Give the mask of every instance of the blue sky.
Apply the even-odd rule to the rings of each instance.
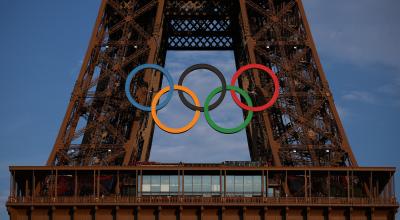
[[[58,1],[44,0],[40,1],[2,0],[0,4],[1,49],[0,54],[0,115],[1,119],[0,132],[0,218],[5,219],[7,215],[3,204],[8,196],[9,182],[8,165],[44,165],[49,154],[56,136],[86,49],[99,4],[99,0],[73,1]],[[398,137],[400,120],[400,61],[399,57],[400,45],[397,38],[400,34],[400,16],[397,12],[400,2],[395,0],[346,0],[303,0],[317,48],[348,137],[359,164],[363,166],[400,166]],[[233,135],[224,135],[214,132],[202,119],[190,132],[180,135],[170,135],[158,129],[155,132],[151,160],[210,162],[228,160],[245,160],[249,158],[244,132]],[[169,52],[166,65],[177,81],[178,74],[191,64],[205,62],[216,65],[229,80],[235,69],[232,52],[215,53]],[[170,105],[160,112],[160,120],[172,126],[178,126],[189,120],[192,115],[179,101],[176,94]],[[225,99],[222,105],[211,113],[220,125],[229,126],[240,123],[241,113],[230,99]],[[218,80],[212,74],[206,73],[200,81],[193,73],[184,83],[198,94],[203,101],[209,90],[219,85]],[[400,191],[399,174],[397,174],[397,192]]]

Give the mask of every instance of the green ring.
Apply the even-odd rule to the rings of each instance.
[[[253,111],[248,111],[248,112],[247,116],[244,122],[238,126],[234,128],[224,128],[217,125],[212,119],[209,113],[209,104],[214,96],[222,91],[222,87],[218,87],[211,92],[206,99],[204,106],[204,112],[205,118],[208,124],[215,130],[221,133],[227,134],[231,134],[236,133],[240,131],[246,127],[250,122],[253,116]],[[253,106],[252,101],[250,97],[245,91],[238,87],[234,86],[228,86],[227,84],[226,89],[229,90],[233,90],[237,92],[244,97],[245,100],[248,106],[252,107]]]

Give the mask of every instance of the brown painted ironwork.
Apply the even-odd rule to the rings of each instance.
[[[113,219],[154,218],[161,217],[153,210],[161,210],[165,214],[160,218],[179,219],[179,213],[172,210],[202,210],[206,213],[213,209],[213,213],[203,219],[227,218],[226,219],[247,217],[255,219],[263,219],[264,211],[268,210],[269,216],[278,219],[285,219],[284,216],[296,219],[305,219],[336,218],[341,219],[371,217],[382,219],[393,219],[398,204],[395,198],[394,185],[394,176],[395,168],[359,167],[268,167],[266,163],[254,162],[225,162],[221,164],[169,164],[152,162],[137,164],[133,166],[80,166],[74,167],[60,166],[24,167],[10,167],[11,174],[10,195],[7,205],[11,217],[29,216],[34,218],[51,219],[51,216],[61,218],[74,216],[78,218]],[[146,188],[143,179],[147,176],[153,179],[158,176],[167,178],[169,184],[169,178],[175,177],[183,187],[176,187],[175,191]],[[253,191],[229,191],[236,182],[229,182],[227,178],[233,176],[257,176],[260,184],[258,189],[250,187]],[[202,180],[195,184],[201,184],[200,191],[187,191],[192,188],[186,183],[187,177],[202,177],[210,175],[219,180],[214,190],[203,188],[208,185]],[[225,216],[214,212],[215,210],[225,208],[235,212]],[[200,213],[190,212],[185,218],[196,218]],[[364,184],[374,193],[368,194],[364,189]],[[300,218],[302,213],[312,213],[306,218]],[[136,213],[137,209],[151,213]],[[249,213],[237,213],[245,208]],[[118,209],[129,213],[112,212]],[[289,188],[288,193],[284,193],[284,188]],[[354,214],[348,210],[357,210]],[[159,179],[161,184],[166,184]],[[72,209],[72,212],[65,212]]]
[[[125,97],[123,87],[128,73],[139,64],[152,63],[164,65],[166,50],[234,50],[237,68],[249,63],[260,63],[270,67],[277,73],[281,86],[280,97],[274,106],[268,110],[257,113],[247,129],[247,136],[251,159],[255,161],[266,161],[275,166],[353,166],[357,165],[335,107],[334,102],[318,57],[301,1],[291,0],[239,0],[235,1],[225,0],[196,1],[180,0],[119,0],[104,0],[101,5],[89,46],[64,119],[47,163],[49,165],[127,165],[137,161],[147,161],[149,157],[154,127],[153,121],[147,112],[143,112],[131,106]],[[249,92],[255,104],[262,105],[271,96],[273,88],[270,79],[254,71],[240,78],[240,86]],[[141,104],[149,105],[154,93],[159,90],[162,79],[160,73],[148,72],[135,77],[132,88],[134,96]]]
[[[256,219],[393,219],[398,207],[394,189],[394,168],[372,168],[358,167],[339,117],[314,44],[301,0],[102,0],[87,51],[64,118],[46,167],[10,167],[10,194],[7,206],[11,219]],[[141,64],[150,63],[164,65],[167,50],[233,50],[237,68],[247,64],[256,63],[266,65],[276,73],[280,83],[279,99],[270,109],[256,113],[246,131],[251,161],[243,162],[226,161],[220,164],[171,164],[148,162],[155,124],[149,113],[134,108],[125,97],[124,85],[126,77],[132,69]],[[273,95],[272,79],[254,69],[239,77],[239,86],[248,92],[255,105],[262,105]],[[133,96],[139,103],[149,106],[154,94],[160,90],[163,75],[153,70],[138,73],[132,82],[131,91]],[[173,175],[178,178],[176,194],[143,194],[143,178],[147,175]],[[218,190],[210,194],[191,194],[185,191],[185,177],[191,176],[213,175],[220,184]],[[260,179],[260,192],[228,193],[227,178],[236,175],[253,176]]]

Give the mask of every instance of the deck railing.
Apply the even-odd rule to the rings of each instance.
[[[110,205],[115,204],[150,205],[211,205],[209,204],[218,205],[260,205],[302,205],[345,205],[373,205],[394,206],[398,205],[395,198],[351,198],[323,197],[240,197],[213,197],[179,196],[145,196],[141,197],[127,196],[104,196],[100,197],[90,196],[76,196],[61,197],[9,197],[8,202],[10,204],[43,204],[61,204],[73,204],[77,203],[82,204],[106,204]]]

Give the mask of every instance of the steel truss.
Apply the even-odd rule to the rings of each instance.
[[[154,127],[153,121],[149,114],[133,108],[125,97],[123,86],[128,73],[139,64],[148,63],[164,64],[167,50],[234,50],[237,67],[250,63],[260,63],[268,66],[275,71],[279,78],[281,87],[278,101],[271,109],[256,114],[247,130],[249,149],[252,161],[267,161],[270,165],[281,166],[353,166],[357,165],[341,123],[314,45],[301,1],[293,0],[244,0],[232,1],[142,0],[104,0],[101,5],[91,40],[63,122],[47,164],[54,165],[127,165],[137,161],[145,161],[149,158]],[[272,81],[267,75],[254,72],[240,78],[240,86],[249,92],[255,104],[262,105],[273,93]],[[148,106],[154,93],[158,91],[162,81],[161,74],[155,72],[138,75],[132,84],[132,93],[137,101]]]

